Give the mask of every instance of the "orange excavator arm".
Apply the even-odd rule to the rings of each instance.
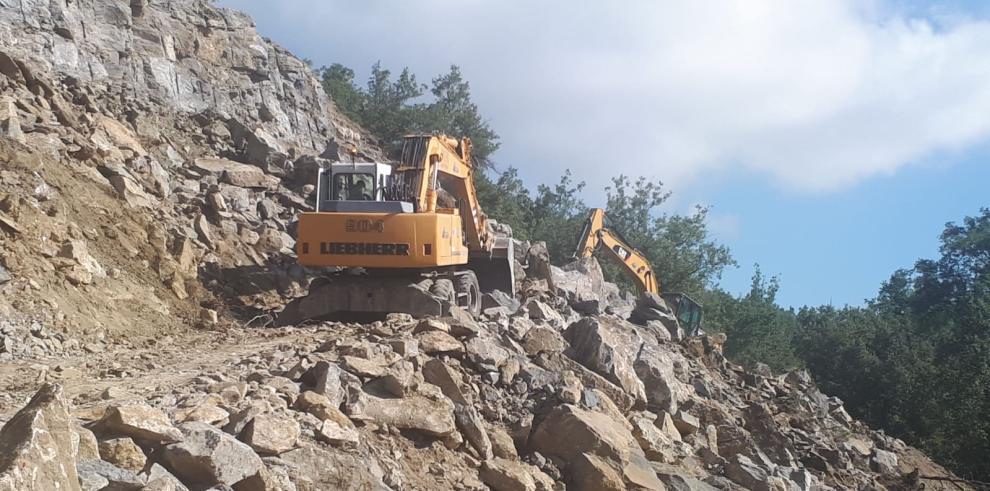
[[[660,288],[652,267],[644,255],[627,243],[618,233],[607,226],[604,209],[596,208],[591,210],[578,243],[574,256],[578,258],[589,257],[599,250],[603,251],[623,266],[625,271],[636,283],[641,290],[653,293],[660,294]]]
[[[417,174],[414,190],[417,210],[433,212],[438,210],[438,195],[441,189],[449,193],[458,201],[468,247],[472,251],[490,252],[493,247],[495,238],[488,231],[487,217],[483,212],[479,203],[473,179],[474,169],[471,159],[471,141],[465,138],[459,140],[441,135],[413,135],[405,137],[400,164],[396,168],[397,173],[413,172]]]

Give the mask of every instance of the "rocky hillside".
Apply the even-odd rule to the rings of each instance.
[[[331,322],[265,329],[289,299],[305,294],[314,273],[293,264],[293,215],[310,208],[314,169],[352,146],[369,158],[381,158],[359,129],[336,112],[307,65],[257,34],[249,17],[196,1],[0,0],[0,388],[0,490],[99,489],[197,490],[448,489],[542,490],[559,489],[958,489],[953,477],[916,451],[851,419],[838,401],[819,392],[807,374],[744,370],[722,357],[720,336],[686,337],[659,297],[631,299],[603,280],[594,259],[560,269],[550,266],[542,244],[516,244],[521,296],[488,295],[480,319],[453,308],[445,318],[414,319],[401,313],[367,324]]]
[[[302,273],[282,258],[294,245],[287,226],[295,212],[307,209],[308,186],[322,158],[336,159],[343,145],[375,158],[377,150],[363,144],[358,128],[337,114],[307,65],[258,35],[248,17],[201,2],[83,2],[0,2],[0,153],[0,282],[4,291],[0,311],[7,318],[1,327],[12,346],[0,354],[55,353],[81,346],[64,333],[101,344],[108,338],[133,342],[216,317],[212,311],[251,306],[267,309],[282,301],[276,291],[298,294]],[[42,344],[27,335],[30,328],[47,333]]]

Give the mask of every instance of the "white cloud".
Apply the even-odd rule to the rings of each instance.
[[[470,80],[478,103],[504,141],[497,160],[539,180],[553,179],[566,166],[592,185],[618,173],[656,177],[675,185],[733,168],[761,174],[790,190],[827,191],[845,188],[872,176],[890,174],[937,151],[962,149],[990,138],[990,23],[958,16],[938,27],[925,20],[902,18],[878,4],[851,0],[623,1],[575,2],[564,0],[483,2],[446,0],[357,2],[341,0],[252,1],[228,0],[220,3],[254,13],[263,33],[321,63],[337,61],[362,69],[379,58],[387,67],[409,66],[423,77],[444,71],[450,62],[460,65]]]

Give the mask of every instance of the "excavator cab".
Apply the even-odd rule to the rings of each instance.
[[[317,212],[328,212],[408,213],[413,211],[413,203],[400,201],[386,201],[388,190],[394,179],[391,165],[373,162],[362,162],[360,163],[336,163],[319,168],[317,184]]]
[[[680,325],[689,335],[694,335],[700,330],[702,321],[702,306],[697,302],[687,295],[682,293],[662,293],[661,296],[667,304],[672,310]]]

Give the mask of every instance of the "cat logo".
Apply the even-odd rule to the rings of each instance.
[[[613,246],[613,251],[624,261],[629,258],[630,252],[618,245],[614,245],[616,246]]]
[[[384,220],[358,219],[347,219],[345,223],[345,232],[375,232],[380,233],[384,232]]]

